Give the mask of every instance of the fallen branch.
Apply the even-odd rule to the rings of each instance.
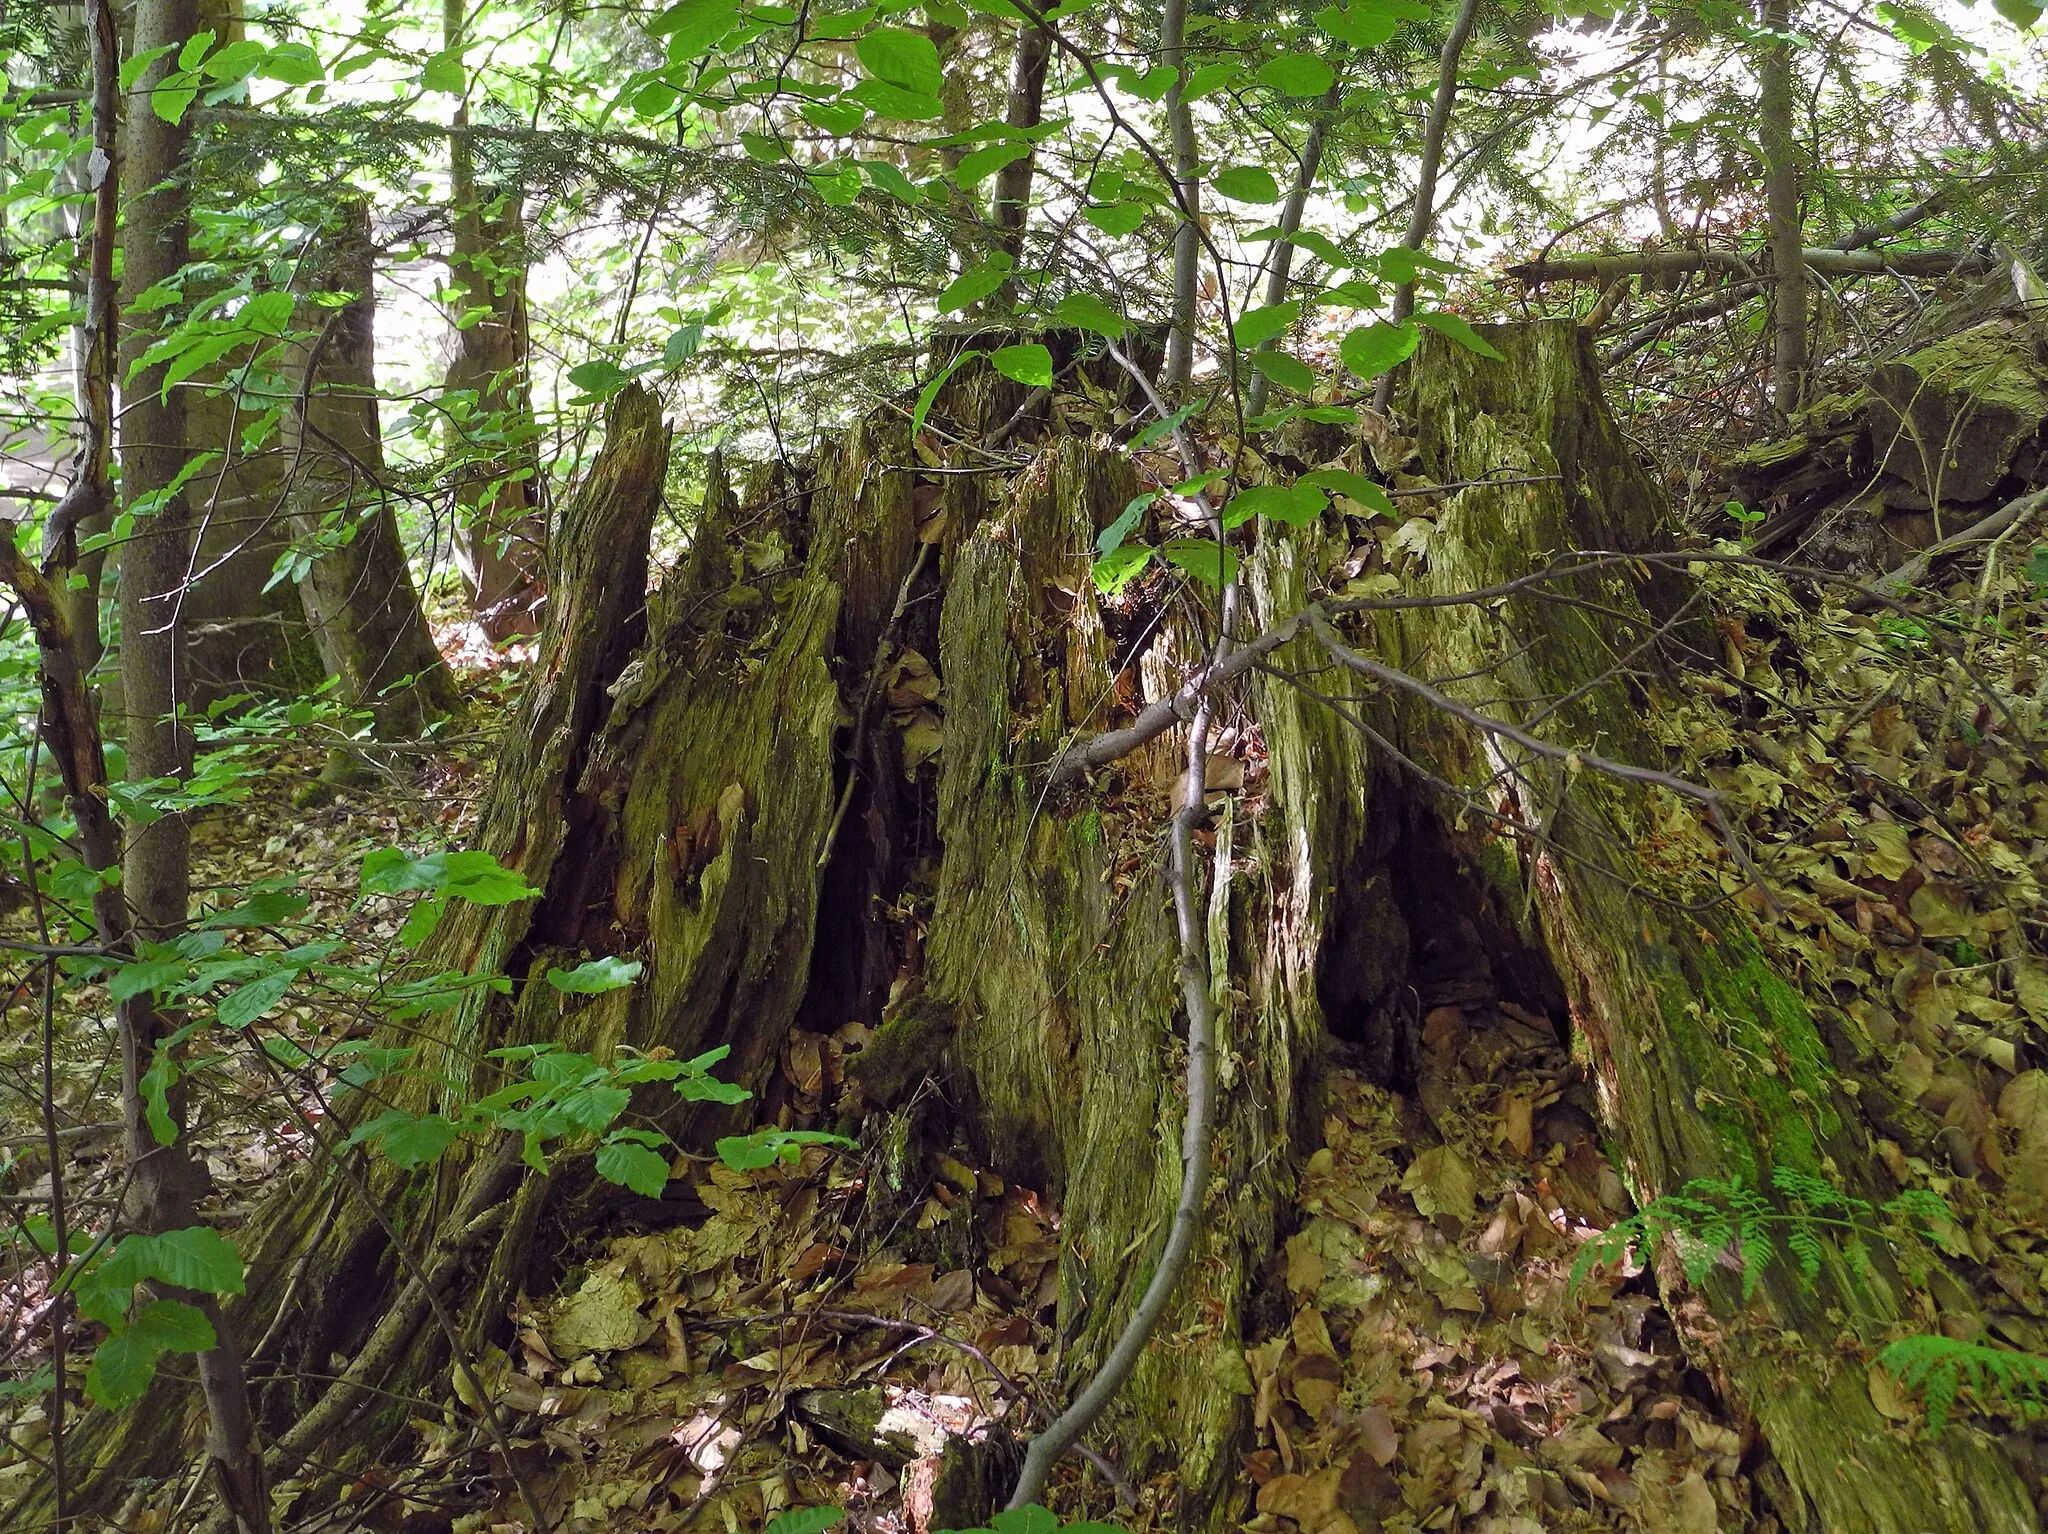
[[[2041,488],[2013,499],[1976,523],[1923,549],[1873,583],[1877,590],[1860,594],[1849,603],[1854,611],[1867,611],[1884,603],[1882,594],[1920,585],[1936,561],[1973,546],[1994,541],[2026,517],[2048,506],[2048,488]]]
[[[1506,275],[1531,286],[1562,281],[1592,281],[1607,285],[1626,275],[1675,276],[1705,271],[1728,272],[1756,282],[1773,281],[1771,272],[1758,273],[1747,256],[1732,250],[1701,249],[1586,256],[1528,262],[1506,268]],[[1808,270],[1827,276],[1903,275],[1932,277],[1988,272],[1992,260],[1978,251],[1949,249],[1875,250],[1823,246],[1804,248],[1801,259]]]

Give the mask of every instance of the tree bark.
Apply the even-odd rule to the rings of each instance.
[[[1797,105],[1791,38],[1792,0],[1765,0],[1761,24],[1775,36],[1766,42],[1758,59],[1759,98],[1759,133],[1764,163],[1764,184],[1774,284],[1772,317],[1774,402],[1781,416],[1790,417],[1799,407],[1804,395],[1808,360],[1807,325],[1807,278],[1803,234],[1803,171],[1795,124]]]
[[[449,272],[458,296],[454,353],[443,386],[449,391],[475,391],[474,416],[499,415],[505,447],[495,453],[469,441],[461,426],[454,427],[453,442],[463,453],[450,542],[478,624],[493,642],[540,633],[548,531],[539,493],[530,394],[524,229],[518,190],[478,186],[466,99],[457,104],[450,144],[450,201],[454,220]],[[467,0],[443,0],[443,47],[460,53],[466,32]]]
[[[1160,389],[1170,396],[1188,387],[1193,367],[1201,246],[1199,223],[1201,183],[1197,174],[1198,152],[1192,110],[1184,95],[1188,74],[1185,39],[1189,0],[1165,0],[1160,33],[1161,64],[1178,72],[1164,99],[1169,128],[1172,168],[1179,219],[1174,244],[1171,319]]]
[[[1893,1194],[1858,1096],[1843,1086],[1817,1009],[1765,959],[1751,930],[1726,903],[1699,914],[1646,902],[1635,892],[1656,886],[1638,855],[1655,810],[1644,789],[1532,759],[1508,773],[1525,827],[1548,827],[1556,852],[1522,846],[1523,873],[1540,913],[1540,937],[1571,993],[1573,1017],[1597,1069],[1607,1122],[1641,1197],[1676,1191],[1691,1177],[1736,1175],[1768,1189],[1773,1166],[1792,1166],[1880,1203]],[[1910,1441],[1876,1411],[1860,1369],[1843,1367],[1823,1339],[1871,1346],[1908,1313],[1904,1280],[1882,1260],[1866,1275],[1833,1252],[1813,1288],[1794,1283],[1784,1262],[1767,1269],[1755,1303],[1745,1304],[1732,1277],[1716,1278],[1705,1296],[1714,1314],[1686,1342],[1754,1418],[1801,1504],[1778,1510],[1782,1522],[1833,1531],[1965,1531],[2032,1526],[2031,1500],[1996,1442],[1969,1430]],[[1523,571],[1553,548],[1654,548],[1664,541],[1662,500],[1603,409],[1531,413],[1526,401],[1598,396],[1589,343],[1567,322],[1483,330],[1509,357],[1501,366],[1428,337],[1409,368],[1407,419],[1417,421],[1423,470],[1442,483],[1497,472],[1504,462],[1562,476],[1556,483],[1463,491],[1440,510],[1430,546],[1429,587],[1447,594]],[[1610,657],[1671,628],[1685,592],[1672,575],[1657,583],[1587,577],[1574,593],[1600,609],[1516,597],[1501,624],[1466,606],[1400,623],[1397,654],[1428,655],[1432,670],[1456,675],[1477,661],[1492,669],[1446,689],[1486,711],[1509,715],[1559,696],[1575,700],[1555,716],[1559,737],[1592,743],[1624,761],[1658,762],[1637,688],[1683,685],[1682,675],[1645,683],[1610,669]],[[1409,709],[1402,742],[1447,778],[1474,788],[1501,780],[1478,766],[1501,749],[1439,713]],[[1683,1279],[1664,1271],[1668,1310],[1685,1315]],[[1967,1294],[1972,1263],[1957,1263],[1956,1293]]]
[[[378,738],[389,741],[415,739],[430,722],[459,711],[462,701],[425,620],[386,486],[375,371],[373,254],[368,207],[357,202],[342,209],[311,283],[327,291],[350,295],[300,357],[302,373],[296,417],[284,440],[298,471],[290,493],[293,530],[302,548],[319,551],[298,585],[328,675],[338,679],[344,701],[370,711]]]
[[[137,366],[154,336],[140,326],[123,338],[121,354],[129,390],[120,434],[124,492],[131,507],[148,497],[164,497],[154,511],[140,517],[123,554],[119,586],[122,695],[130,781],[185,778],[192,768],[193,737],[187,724],[182,612],[194,537],[190,508],[182,493],[169,493],[188,452],[183,394],[163,386],[162,367]],[[146,288],[178,275],[188,259],[191,228],[188,171],[189,132],[153,111],[149,91],[169,63],[161,58],[141,75],[121,154],[126,189],[124,309]],[[171,1092],[172,1144],[160,1146],[146,1119],[140,1081],[174,1026],[143,995],[123,1007],[119,1016],[126,1148],[131,1175],[122,1211],[128,1225],[146,1233],[193,1226],[206,1171],[183,1142],[184,1094]],[[270,1522],[244,1374],[232,1331],[211,1299],[186,1295],[213,1319],[220,1345],[198,1357],[198,1373],[208,1409],[207,1451],[220,1497],[244,1534],[264,1534]],[[115,940],[126,939],[129,923],[144,938],[168,941],[186,922],[190,879],[189,825],[183,815],[167,814],[135,830],[126,847],[120,891],[126,910]],[[175,53],[198,32],[199,10],[192,0],[145,0],[135,15],[135,48]]]

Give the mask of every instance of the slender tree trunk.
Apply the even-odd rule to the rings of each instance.
[[[105,0],[92,0],[82,8],[89,55],[93,141],[82,171],[93,198],[78,231],[86,286],[83,324],[73,329],[75,395],[81,438],[70,487],[45,526],[45,560],[49,567],[67,572],[59,597],[67,611],[75,654],[82,673],[89,674],[103,654],[99,592],[106,558],[102,549],[80,556],[79,537],[103,531],[111,522],[117,291],[113,260],[119,225],[119,32],[111,7]]]
[[[1197,174],[1198,157],[1192,110],[1185,98],[1188,70],[1185,42],[1188,0],[1166,0],[1161,26],[1160,53],[1162,65],[1174,69],[1178,78],[1165,97],[1180,218],[1174,242],[1172,303],[1170,328],[1160,390],[1170,396],[1188,386],[1193,367],[1201,246],[1199,223],[1201,183]]]
[[[351,295],[345,306],[329,311],[325,327],[304,352],[298,418],[286,437],[299,473],[291,492],[294,532],[301,545],[321,549],[299,587],[327,672],[339,680],[345,701],[371,710],[379,739],[414,739],[430,721],[458,711],[461,699],[425,620],[386,486],[375,377],[373,250],[368,206],[355,202],[343,208],[312,280],[323,290]]]
[[[1796,90],[1791,38],[1792,0],[1765,0],[1761,24],[1776,36],[1765,43],[1757,61],[1759,88],[1759,133],[1763,156],[1768,230],[1774,276],[1772,317],[1774,400],[1781,417],[1794,414],[1803,400],[1808,363],[1807,326],[1807,273],[1803,255],[1803,176],[1801,151],[1796,134]]]
[[[1016,34],[1005,112],[1005,126],[1022,133],[1039,127],[1051,48],[1050,37],[1043,29],[1024,21]],[[997,172],[992,212],[999,248],[1014,258],[1021,254],[1036,163],[1035,149]]]
[[[1458,72],[1464,49],[1475,23],[1480,0],[1462,0],[1440,55],[1437,87],[1427,120],[1411,216],[1403,246],[1419,253],[1429,239],[1436,219],[1436,188],[1458,86]],[[1396,324],[1412,317],[1415,305],[1415,286],[1411,281],[1397,287],[1390,316]],[[1383,413],[1391,401],[1394,374],[1383,374],[1374,388],[1373,407]]]
[[[122,689],[130,781],[185,778],[192,768],[193,737],[185,720],[181,603],[194,539],[190,507],[180,492],[141,517],[123,554],[119,588]],[[124,297],[129,304],[146,288],[177,275],[190,253],[189,132],[152,111],[148,91],[169,65],[160,57],[139,80],[120,154],[126,189]],[[146,1119],[141,1080],[173,1025],[148,1005],[146,992],[120,1011],[125,1138],[131,1176],[123,1214],[133,1228],[151,1232],[193,1226],[206,1173],[181,1138],[160,1146]],[[267,1531],[269,1514],[243,1371],[231,1332],[211,1299],[187,1295],[214,1319],[220,1345],[198,1357],[198,1371],[209,1410],[208,1450],[221,1496],[245,1534]],[[121,431],[123,490],[130,506],[168,491],[187,456],[186,413],[181,392],[163,388],[162,367],[136,367],[155,335],[139,326],[123,338],[121,352],[128,391]],[[169,813],[135,830],[123,859],[122,899],[139,935],[160,941],[175,935],[186,922],[189,894],[189,825],[183,816]],[[200,29],[195,0],[142,0],[135,17],[134,48],[175,53]],[[173,1132],[183,1135],[183,1095],[172,1093]]]
[[[1299,229],[1307,201],[1319,171],[1328,126],[1339,104],[1342,82],[1334,83],[1319,105],[1305,138],[1295,180],[1281,213],[1278,226],[1280,235],[1273,248],[1263,296],[1264,304],[1270,306],[1286,300],[1296,248],[1293,237]],[[1263,411],[1268,393],[1268,381],[1263,373],[1254,373],[1247,390],[1246,413],[1256,415]],[[1278,347],[1278,336],[1261,343],[1260,351]]]
[[[513,443],[508,451],[481,451],[458,444],[464,454],[450,539],[478,624],[493,641],[540,633],[547,540],[546,514],[540,500],[530,395],[523,217],[516,189],[478,187],[471,139],[459,130],[450,138],[450,193],[453,216],[451,278],[458,295],[455,351],[444,383],[448,390],[474,391],[476,413],[500,417],[499,428]],[[466,33],[467,0],[443,0],[443,47],[460,54]],[[469,124],[466,98],[455,107],[454,126],[460,130]]]
[[[181,778],[191,770],[192,736],[178,710],[184,686],[180,600],[189,569],[193,532],[189,499],[181,490],[139,518],[133,539],[124,547],[119,585],[123,698],[131,779]],[[186,162],[189,132],[164,120],[149,108],[148,87],[167,67],[158,62],[143,76],[128,116],[124,158],[126,189],[124,307],[148,287],[176,276],[188,259],[190,225]],[[139,321],[122,337],[121,356],[127,391],[121,433],[123,492],[129,506],[162,496],[187,460],[187,413],[183,391],[163,388],[161,365],[137,371],[137,364],[158,333]],[[187,822],[174,814],[144,827],[129,845],[126,894],[141,926],[150,933],[175,933],[187,917],[188,879]],[[137,9],[136,51],[179,47],[199,29],[195,0],[148,0]]]

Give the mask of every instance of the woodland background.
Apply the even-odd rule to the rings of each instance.
[[[0,1523],[24,1530],[914,1529],[1611,1530],[2019,1531],[2048,1507],[2048,988],[2042,625],[2048,618],[2048,149],[2036,4],[1117,0],[648,5],[10,1],[0,12],[0,584],[0,1411]]]

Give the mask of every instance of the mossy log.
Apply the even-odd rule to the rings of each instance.
[[[556,539],[543,648],[484,815],[480,843],[544,893],[520,905],[452,910],[429,960],[512,977],[509,997],[478,996],[444,1021],[433,1060],[455,1096],[485,1085],[483,1050],[542,1039],[585,1050],[731,1047],[725,1074],[761,1090],[790,1031],[862,1021],[908,1041],[860,1081],[886,1107],[919,1069],[944,1079],[959,1132],[1006,1178],[1046,1191],[1059,1205],[1058,1378],[1084,1381],[1142,1289],[1176,1196],[1182,1111],[1176,948],[1160,866],[1175,741],[1164,737],[1081,786],[1048,791],[1046,769],[1064,746],[1174,688],[1203,645],[1188,623],[1112,624],[1088,581],[1093,539],[1136,488],[1122,452],[1053,431],[1013,482],[924,474],[893,412],[734,493],[715,475],[687,558],[647,597],[647,546],[667,448],[654,402],[631,389],[613,405],[606,451]],[[1643,1198],[1699,1177],[1796,1167],[1884,1197],[1855,1099],[1835,1082],[1821,1021],[1726,905],[1700,914],[1651,900],[1637,853],[1661,808],[1649,789],[1527,754],[1468,719],[1384,690],[1330,708],[1329,655],[1303,636],[1255,680],[1240,699],[1266,752],[1264,803],[1220,795],[1207,900],[1222,1093],[1206,1227],[1192,1269],[1124,1400],[1093,1436],[1138,1480],[1172,1475],[1181,1527],[1220,1531],[1247,1517],[1251,1382],[1242,1351],[1303,1163],[1316,1147],[1323,1069],[1341,1043],[1397,1078],[1406,1042],[1387,999],[1422,971],[1443,928],[1469,924],[1503,992],[1571,1017],[1598,1077],[1611,1138]],[[1836,1338],[1876,1339],[1908,1306],[1897,1274],[1831,1262],[1810,1291],[1774,1269],[1748,1305],[1731,1283],[1698,1297],[1662,1276],[1698,1363],[1754,1415],[1784,1474],[1783,1523],[1844,1534],[2031,1528],[2026,1493],[1994,1444],[1964,1428],[1915,1443],[1881,1420]],[[1488,331],[1504,362],[1425,340],[1399,395],[1425,473],[1441,484],[1500,475],[1530,482],[1446,494],[1415,579],[1445,595],[1524,571],[1569,548],[1666,548],[1662,503],[1603,406],[1584,341],[1562,323]],[[242,1233],[252,1291],[233,1313],[243,1336],[267,1336],[265,1417],[287,1474],[345,1462],[377,1441],[386,1396],[433,1392],[450,1356],[377,1224],[309,1167]],[[1349,619],[1342,637],[1361,652],[1433,677],[1466,709],[1526,724],[1560,748],[1659,767],[1643,706],[1682,677],[1691,590],[1680,572],[1613,567],[1555,593]],[[616,1217],[656,1213],[566,1157],[541,1178],[492,1147],[458,1148],[426,1175],[367,1165],[374,1191],[459,1307],[465,1349],[501,1335],[507,1298],[553,1279],[554,1253]],[[1244,565],[1254,622],[1283,620],[1317,597],[1351,548],[1333,526],[1263,534]],[[906,778],[900,736],[858,720],[876,665],[915,648],[943,682],[938,764]],[[169,1383],[143,1411],[96,1431],[99,1507],[118,1481],[174,1469],[190,1414]],[[965,372],[934,415],[964,437],[1011,418],[1021,390]],[[632,989],[565,999],[534,977],[593,953],[641,958],[647,969]],[[642,1106],[689,1147],[740,1121],[737,1113],[649,1100]],[[885,912],[927,876],[928,932],[913,946]],[[335,1352],[353,1360],[342,1386],[307,1382]]]

